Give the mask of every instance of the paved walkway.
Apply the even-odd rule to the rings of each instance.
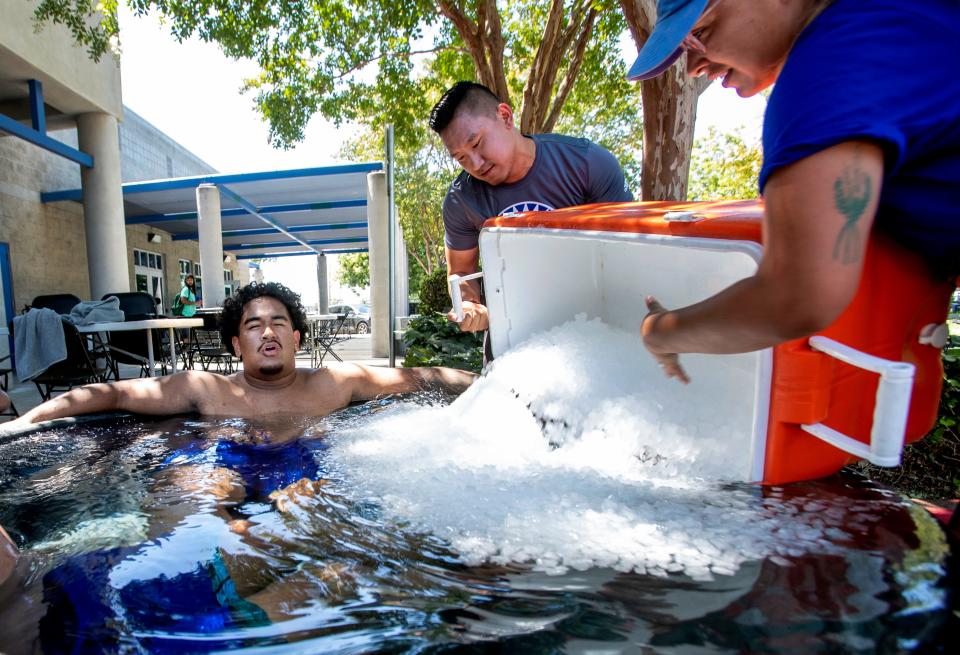
[[[371,366],[388,366],[390,361],[386,358],[373,358],[371,350],[371,339],[369,334],[365,335],[351,335],[349,339],[335,345],[333,351],[339,355],[343,361]],[[24,383],[12,382],[8,393],[19,411],[23,413],[31,409],[40,403],[41,399],[35,385],[30,382]],[[136,378],[139,374],[139,367],[128,365],[120,365],[122,379]],[[311,361],[309,354],[300,352],[296,359],[298,368],[310,368]],[[336,359],[328,354],[324,359],[324,364],[336,363]],[[402,357],[397,357],[397,366],[402,366]],[[0,422],[11,420],[11,417],[0,417]],[[199,369],[199,365],[195,365],[195,369]]]

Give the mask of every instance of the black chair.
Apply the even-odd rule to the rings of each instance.
[[[63,320],[64,336],[67,354],[66,359],[53,365],[33,380],[43,400],[48,401],[53,393],[72,389],[73,387],[106,380],[107,368],[100,360],[93,358],[87,348],[87,340],[80,334],[72,323]]]
[[[74,307],[81,302],[80,298],[72,294],[50,294],[48,295],[41,295],[34,298],[30,306],[33,308],[47,308],[51,309],[59,314],[69,314]]]
[[[118,364],[128,364],[140,367],[140,378],[147,374],[148,363],[147,330],[134,330],[132,331],[113,331],[108,333],[108,342],[112,360],[110,368],[114,379],[120,380]],[[105,294],[102,298],[103,301],[114,295],[119,301],[119,308],[124,312],[125,322],[153,319],[158,318],[154,297],[144,292],[118,292]],[[165,357],[169,352],[169,347],[164,347],[164,340],[160,330],[152,330],[152,342],[155,362],[161,363],[161,374],[167,374],[167,364]]]
[[[219,319],[218,314],[212,313],[197,314],[194,318],[202,318],[204,322],[203,326],[191,329],[189,349],[189,368],[193,367],[194,362],[198,362],[204,371],[208,371],[211,365],[215,365],[217,373],[229,374],[234,371],[233,363],[234,357],[228,345],[223,343],[218,324]]]
[[[119,308],[127,315],[136,315],[140,317],[137,321],[146,318],[155,318],[158,316],[155,298],[149,294],[144,292],[119,292],[105,294],[100,300],[105,300],[112,296],[118,297],[119,303]],[[124,320],[133,320],[128,317]]]
[[[7,393],[9,383],[8,376],[13,372],[11,367],[10,367],[3,363],[11,359],[10,354],[1,358],[0,359],[0,389]],[[0,416],[8,416],[19,417],[19,413],[14,403],[12,397],[10,400],[10,405],[5,412],[0,413]]]
[[[147,336],[148,330],[112,331],[108,332],[108,343],[112,361],[111,369],[114,379],[120,380],[118,364],[128,364],[141,367],[139,377],[147,376],[147,370],[149,363],[149,354],[147,342]],[[161,374],[166,375],[170,350],[165,338],[165,330],[151,330],[154,362],[161,365]],[[125,314],[125,322],[153,319],[158,317],[154,314],[138,315],[134,314]]]
[[[312,321],[310,330],[309,347],[311,354],[311,367],[317,368],[322,366],[323,359],[327,354],[331,354],[339,361],[343,361],[337,353],[332,349],[335,344],[348,340],[349,336],[340,334],[344,326],[347,315],[341,314],[335,318],[329,319],[319,319]]]

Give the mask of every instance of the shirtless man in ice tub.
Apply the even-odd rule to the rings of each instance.
[[[155,415],[171,415],[184,413],[245,418],[296,416],[323,416],[355,402],[368,400],[384,394],[403,393],[438,386],[457,392],[465,390],[477,376],[471,373],[447,368],[402,368],[370,367],[346,363],[317,369],[297,369],[295,356],[307,327],[305,313],[297,294],[277,283],[253,283],[240,289],[225,302],[221,328],[223,339],[243,361],[243,370],[229,376],[203,371],[186,371],[170,376],[125,380],[79,387],[38,406],[18,419],[0,426],[0,432],[17,431],[36,423],[58,418],[118,410]]]

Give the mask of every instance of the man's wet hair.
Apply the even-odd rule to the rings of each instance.
[[[502,101],[486,86],[470,81],[459,81],[446,91],[430,112],[429,125],[437,134],[442,134],[459,112],[467,112],[473,115],[486,115],[495,116],[497,108]]]
[[[220,327],[222,339],[224,346],[232,350],[232,338],[239,335],[239,329],[244,306],[248,303],[260,297],[271,297],[281,302],[286,308],[290,316],[293,329],[298,330],[302,336],[306,335],[308,328],[306,314],[299,295],[284,285],[274,282],[261,283],[254,282],[239,288],[231,297],[225,300],[221,317]]]

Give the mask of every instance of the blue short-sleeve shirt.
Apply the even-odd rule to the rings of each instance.
[[[940,272],[960,273],[960,85],[955,72],[960,34],[960,3],[956,0],[835,0],[803,31],[791,51],[771,95],[766,112],[763,134],[764,161],[759,180],[761,193],[774,171],[844,141],[869,139],[884,147],[885,171],[876,224],[908,248],[923,253]]]

